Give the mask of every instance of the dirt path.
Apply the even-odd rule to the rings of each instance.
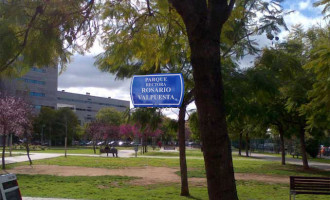
[[[161,183],[180,183],[180,177],[176,173],[179,169],[174,168],[160,167],[125,168],[121,169],[90,168],[84,167],[68,166],[46,165],[35,165],[33,166],[20,166],[15,168],[11,170],[6,170],[6,172],[20,174],[41,174],[45,175],[68,176],[96,176],[113,175],[124,176],[139,177],[131,182],[132,184],[143,185],[147,185]],[[236,180],[253,180],[270,183],[289,183],[289,178],[279,176],[255,174],[248,174],[236,173],[235,176]],[[206,178],[190,178],[189,181],[194,185],[206,185]]]

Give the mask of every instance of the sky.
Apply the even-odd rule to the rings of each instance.
[[[89,93],[94,96],[109,97],[116,99],[126,100],[130,101],[130,83],[131,79],[121,80],[116,80],[115,76],[109,73],[99,71],[95,65],[94,67],[94,57],[104,51],[98,42],[96,42],[90,51],[84,55],[74,55],[72,61],[68,66],[66,70],[59,75],[58,82],[58,89],[68,92],[83,94]],[[289,29],[296,24],[302,24],[305,29],[317,24],[324,24],[322,15],[321,14],[322,8],[320,7],[315,8],[311,5],[317,0],[286,0],[281,4],[286,11],[293,10],[295,11],[289,15],[285,16],[285,21]],[[167,116],[174,119],[178,119],[178,109],[174,108],[163,109],[163,113]],[[248,67],[253,64],[254,56],[247,56],[239,62],[242,68]],[[256,37],[255,38],[261,47],[269,46],[272,43],[263,35]],[[279,35],[280,40],[285,40],[285,38],[289,33],[289,31],[282,31]],[[188,106],[188,111],[193,110],[197,107],[193,103]],[[130,108],[133,108],[132,103]]]

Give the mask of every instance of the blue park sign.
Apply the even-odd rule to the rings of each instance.
[[[184,94],[184,83],[182,74],[153,74],[149,75],[137,75],[133,76],[131,84],[131,97],[132,103],[134,107],[180,107],[182,103]]]

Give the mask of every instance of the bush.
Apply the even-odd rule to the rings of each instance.
[[[307,141],[306,144],[306,150],[309,155],[313,158],[316,158],[319,152],[319,144],[318,140],[314,139],[311,139]]]

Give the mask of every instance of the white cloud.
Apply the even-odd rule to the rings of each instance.
[[[300,10],[304,10],[312,6],[311,3],[311,2],[312,1],[309,0],[305,1],[299,2],[299,8]]]
[[[302,24],[305,29],[306,29],[310,27],[319,23],[324,23],[323,16],[315,17],[307,17],[300,12],[298,11],[292,13],[291,14],[284,17],[284,18],[286,22],[288,27],[289,27],[293,26],[291,25]]]

